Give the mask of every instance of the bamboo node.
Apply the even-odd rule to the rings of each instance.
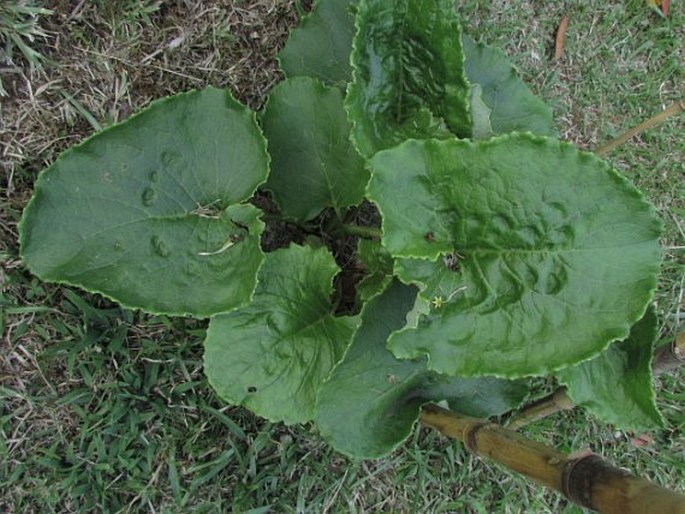
[[[615,467],[599,456],[594,454],[577,459],[569,460],[564,467],[562,478],[562,491],[567,498],[581,506],[594,509],[593,494],[593,488],[597,483],[601,483],[605,481],[610,477],[625,477],[630,476],[629,472]]]
[[[478,444],[476,438],[478,431],[492,424],[488,421],[478,421],[468,425],[464,430],[463,435],[463,442],[466,448],[471,452],[475,454],[479,454]]]

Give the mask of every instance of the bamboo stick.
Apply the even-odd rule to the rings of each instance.
[[[550,447],[526,438],[520,434],[485,420],[466,417],[431,404],[424,406],[421,415],[422,424],[452,438],[462,441],[468,450],[477,455],[491,459],[547,487],[554,489],[576,504],[595,510],[603,514],[685,514],[685,496],[673,492],[631,475],[627,472],[615,467],[597,455],[592,454],[575,457],[569,456]]]
[[[525,406],[515,415],[510,418],[506,424],[509,429],[516,430],[528,424],[565,410],[572,410],[576,406],[572,399],[568,396],[566,387],[560,387],[556,391]],[[685,332],[681,332],[671,344],[663,346],[655,352],[652,364],[652,369],[655,376],[674,371],[682,366],[685,361]]]

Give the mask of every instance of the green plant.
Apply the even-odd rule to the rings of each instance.
[[[315,420],[325,438],[343,453],[370,458],[389,452],[408,435],[424,402],[444,400],[463,414],[497,416],[517,407],[529,392],[526,377],[552,374],[568,385],[571,396],[604,419],[631,429],[660,424],[649,372],[657,319],[649,309],[659,270],[659,221],[640,193],[605,162],[556,139],[549,109],[517,78],[504,55],[463,35],[451,1],[415,0],[320,1],[280,54],[287,79],[274,89],[258,118],[223,90],[211,89],[169,97],[65,153],[41,175],[21,224],[22,256],[33,272],[45,280],[73,284],[148,312],[211,318],[205,346],[205,370],[214,388],[227,401],[245,406],[271,420],[293,423]],[[304,244],[275,250],[263,235],[284,225]],[[598,390],[598,376],[614,385],[587,401],[585,390]],[[269,191],[280,213],[264,215],[265,191]]]
[[[18,49],[20,54],[32,69],[39,69],[46,58],[38,51],[34,49],[32,45],[37,38],[45,38],[48,34],[39,26],[40,16],[51,15],[53,11],[34,5],[32,1],[18,0],[11,0],[0,5],[0,43],[3,47],[0,54],[0,60],[4,64],[10,65],[14,63],[14,50]],[[2,85],[2,81],[0,79],[0,97],[7,94]]]

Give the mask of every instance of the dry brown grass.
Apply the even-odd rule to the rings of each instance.
[[[15,279],[25,273],[17,256],[17,221],[31,194],[32,184],[40,170],[51,163],[61,151],[93,134],[95,127],[88,117],[103,126],[120,121],[158,97],[208,85],[229,88],[235,96],[255,109],[261,105],[268,90],[280,78],[275,57],[297,17],[292,1],[264,0],[234,2],[218,1],[166,1],[148,13],[142,13],[136,2],[101,2],[56,0],[45,3],[55,13],[41,21],[48,38],[39,48],[49,63],[41,70],[18,66],[2,80],[9,95],[0,99],[0,292],[29,311],[9,316],[0,333],[0,387],[14,393],[2,403],[4,413],[12,412],[11,429],[4,434],[4,463],[14,472],[31,458],[42,435],[69,442],[78,436],[78,418],[67,405],[35,401],[36,397],[60,397],[84,385],[72,380],[64,365],[42,359],[44,348],[79,337],[67,328],[82,323],[78,313],[59,312],[63,299],[59,289],[47,285],[38,290]],[[12,512],[13,499],[36,493],[23,488],[11,490],[0,504],[0,510]],[[25,485],[39,491],[47,485],[38,477],[22,481]],[[76,512],[80,508],[67,498],[61,505],[65,512]],[[40,304],[51,304],[51,310],[43,311]],[[149,331],[143,337],[157,337]]]

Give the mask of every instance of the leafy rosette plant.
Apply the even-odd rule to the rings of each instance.
[[[20,227],[22,256],[32,271],[46,280],[78,286],[146,312],[209,318],[204,370],[219,396],[271,420],[292,423],[315,422],[324,437],[339,450],[355,457],[377,457],[390,451],[408,436],[425,401],[444,401],[461,413],[484,417],[501,415],[517,407],[529,392],[526,377],[552,375],[567,386],[571,397],[601,418],[623,428],[638,429],[662,422],[654,404],[650,365],[657,320],[650,307],[660,266],[660,222],[642,194],[606,162],[556,139],[550,109],[525,86],[503,54],[463,34],[452,0],[319,0],[279,54],[286,79],[272,90],[263,109],[257,115],[233,99],[228,91],[210,88],[166,98],[69,150],[40,175]],[[262,235],[287,223],[304,243],[273,249]],[[272,205],[268,217],[259,209],[269,197]]]

